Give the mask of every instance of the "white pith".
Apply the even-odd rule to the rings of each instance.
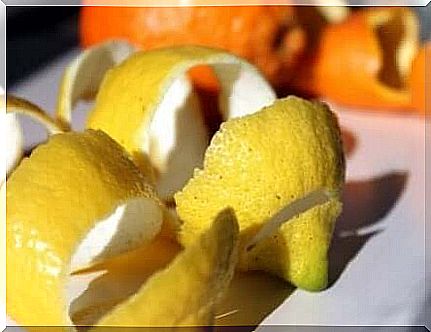
[[[113,257],[117,255],[133,249],[151,241],[160,231],[162,223],[162,212],[159,205],[153,199],[143,198],[133,198],[117,208],[112,214],[100,221],[88,232],[86,236],[78,246],[71,259],[70,268],[72,272],[88,266],[98,261]]]
[[[149,126],[145,126],[141,131],[142,151],[148,154],[159,173],[157,188],[162,198],[172,197],[174,193],[181,189],[192,176],[195,168],[201,168],[205,152],[210,140],[203,118],[203,111],[185,73],[196,64],[190,64],[180,69],[171,83],[167,85],[166,91],[155,110]],[[250,65],[239,61],[234,57],[227,56],[222,58],[210,60],[204,62],[212,67],[219,81],[221,88],[219,103],[224,120],[251,114],[272,103],[276,97],[272,89],[262,76]]]
[[[281,209],[267,221],[259,231],[249,242],[246,246],[246,250],[250,250],[259,242],[275,233],[281,226],[300,214],[305,212],[317,206],[324,204],[337,196],[335,192],[324,189],[319,189],[309,193],[298,199],[288,204]]]
[[[57,116],[66,123],[71,123],[71,116],[73,108],[79,100],[93,98],[96,94],[103,79],[106,72],[113,67],[120,63],[135,52],[135,47],[127,42],[118,40],[114,40],[102,44],[85,51],[77,58],[71,64],[65,71],[65,78],[63,82],[64,85],[60,91],[60,98],[61,104],[58,105]]]
[[[16,114],[6,113],[1,113],[1,124],[2,128],[1,132],[3,132],[5,140],[2,142],[1,151],[1,160],[4,160],[3,166],[4,164],[6,167],[6,172],[2,171],[2,179],[0,182],[4,181],[3,175],[8,174],[12,171],[22,157],[23,155],[23,136],[21,127],[17,118]]]
[[[262,108],[271,104],[275,101],[276,97],[274,92],[267,81],[263,77],[254,67],[247,63],[240,62],[227,58],[222,61],[215,61],[212,65],[219,81],[221,88],[219,104],[225,120],[243,116],[257,112]]]
[[[170,85],[155,112],[149,128],[145,128],[144,133],[148,133],[143,138],[143,151],[149,154],[153,163],[160,175],[157,185],[159,195],[164,198],[172,196],[177,190],[181,189],[192,175],[193,169],[201,166],[204,154],[209,142],[208,135],[200,109],[198,101],[189,81],[185,75],[181,75]]]
[[[87,234],[78,246],[70,261],[70,272],[77,271],[90,266],[100,261],[114,257],[137,248],[150,242],[160,232],[163,220],[162,210],[157,202],[152,199],[146,198],[133,198],[118,207],[108,216],[97,223]],[[77,308],[71,305],[75,299],[79,298],[87,289],[90,283],[105,273],[105,270],[98,271],[70,276],[67,279],[65,287],[66,304],[65,311],[69,313],[66,320],[72,325],[71,316]]]
[[[389,10],[383,10],[376,15],[371,15],[369,18],[369,22],[377,32],[378,27],[391,26],[402,30],[402,35],[397,43],[393,43],[395,50],[395,68],[392,69],[397,72],[401,78],[402,82],[402,89],[406,89],[406,85],[409,73],[410,73],[411,67],[419,47],[419,34],[418,23],[416,17],[412,15],[408,15],[402,12],[393,12]],[[402,24],[393,24],[395,23],[390,21],[395,18],[401,19]],[[379,46],[383,62],[383,57],[385,50],[382,45],[379,44]],[[387,38],[392,37],[388,34]]]
[[[419,39],[417,26],[416,25],[417,23],[414,17],[405,15],[403,18],[405,21],[404,28],[405,26],[405,35],[403,39],[400,43],[400,46],[397,52],[397,62],[399,65],[399,69],[403,78],[406,79],[409,73],[416,54],[418,50],[418,39]]]

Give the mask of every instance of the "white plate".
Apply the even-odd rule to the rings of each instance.
[[[264,320],[261,325],[423,325],[430,322],[431,298],[426,296],[425,291],[430,291],[430,285],[424,282],[431,277],[430,271],[425,269],[425,122],[421,117],[358,112],[331,105],[339,114],[341,125],[355,143],[347,159],[347,183],[345,194],[344,212],[337,225],[331,257],[331,273],[336,280],[329,289],[320,293],[313,293],[297,290]],[[78,51],[73,51],[30,77],[8,92],[24,97],[50,111],[54,110],[58,83],[65,66]],[[26,146],[32,146],[45,138],[42,129],[26,119],[23,123],[27,137]],[[74,120],[82,128],[84,113],[79,111]],[[430,238],[430,220],[429,220],[426,237]],[[431,260],[427,257],[428,267]]]

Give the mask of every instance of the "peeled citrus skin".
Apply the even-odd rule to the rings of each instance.
[[[146,128],[152,119],[155,108],[162,98],[163,84],[173,73],[180,62],[189,62],[203,60],[214,55],[214,50],[203,48],[196,49],[191,47],[184,47],[173,51],[169,49],[163,49],[151,52],[139,52],[131,56],[121,64],[107,72],[97,95],[95,107],[90,113],[87,123],[87,128],[100,129],[107,133],[119,143],[130,153],[137,163],[142,156],[143,144],[149,144],[147,141],[143,143],[142,128]]]
[[[426,97],[426,93],[430,94],[431,88],[431,42],[427,42],[421,49],[416,56],[412,66],[412,70],[410,75],[409,82],[410,87],[412,96],[412,104],[421,114],[426,114],[427,102],[428,104],[428,110],[431,104],[430,97]]]
[[[406,74],[405,70],[410,67],[411,63],[404,63],[416,51],[418,40],[418,24],[416,16],[409,8],[372,8],[354,13],[343,22],[327,26],[322,33],[321,39],[313,63],[309,65],[313,68],[313,73],[310,79],[311,90],[336,102],[347,105],[366,107],[370,109],[393,109],[403,111],[410,109],[410,96],[405,84]],[[382,76],[383,72],[390,76],[399,71],[400,78],[386,77]],[[393,68],[384,69],[390,65],[391,59],[395,59]],[[396,41],[393,40],[401,29],[403,33]],[[399,55],[402,48],[403,54]]]
[[[130,198],[148,198],[160,204],[152,188],[141,173],[127,156],[122,148],[103,132],[90,130],[82,133],[70,133],[53,135],[47,143],[39,146],[33,151],[30,157],[23,160],[19,166],[7,181],[6,208],[7,218],[6,222],[7,274],[6,300],[8,314],[19,323],[25,325],[70,325],[65,300],[65,280],[68,273],[71,257],[77,245],[96,222],[109,214],[120,204]]]
[[[102,318],[98,325],[103,326],[168,327],[174,329],[179,326],[188,327],[193,331],[198,331],[204,326],[210,326],[214,324],[215,305],[223,295],[232,278],[237,258],[238,225],[235,216],[231,210],[225,210],[218,215],[207,230],[190,246],[183,251],[164,269],[156,273],[142,286],[140,290],[121,305]]]
[[[80,32],[82,45],[87,47],[108,39],[116,38],[125,39],[145,50],[176,45],[199,45],[224,49],[244,58],[255,64],[265,73],[267,78],[276,86],[283,85],[292,78],[289,74],[298,63],[305,45],[305,36],[302,30],[297,28],[295,10],[293,6],[240,6],[236,7],[226,6],[168,7],[93,7],[89,6],[82,9],[80,20]]]
[[[131,155],[138,166],[148,165],[148,158],[156,171],[156,184],[160,196],[171,198],[176,191],[182,188],[185,183],[192,175],[194,167],[201,166],[203,155],[209,141],[208,129],[204,122],[204,118],[186,75],[190,68],[204,64],[212,66],[219,79],[221,89],[218,102],[223,118],[227,118],[252,113],[273,102],[275,94],[270,85],[256,68],[244,60],[229,53],[215,49],[197,46],[181,46],[135,53],[120,64],[107,71],[97,95],[96,102],[88,117],[87,127],[104,131],[124,147]]]
[[[221,127],[220,131],[214,136],[205,156],[203,170],[196,170],[194,176],[183,189],[175,196],[178,214],[183,221],[180,240],[186,246],[193,242],[197,235],[207,228],[212,218],[222,209],[228,206],[232,207],[237,215],[241,231],[240,240],[242,249],[266,220],[292,201],[320,188],[325,188],[339,193],[335,198],[324,204],[307,211],[288,223],[284,224],[274,236],[263,241],[250,251],[241,250],[239,268],[243,270],[266,270],[282,277],[297,286],[309,290],[319,290],[327,286],[327,271],[328,267],[327,254],[335,220],[341,210],[340,194],[344,180],[344,159],[338,124],[334,114],[323,104],[310,102],[294,97],[289,97],[277,101],[272,105],[255,114],[227,121]]]

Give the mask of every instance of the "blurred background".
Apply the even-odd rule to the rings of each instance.
[[[150,12],[153,21],[166,16],[172,20],[168,28],[152,27],[148,33],[139,31],[147,31],[151,21],[141,18],[149,13],[132,15],[128,11],[114,13],[106,7],[106,13],[91,12],[81,15],[81,7],[19,7],[7,6],[7,87],[12,88],[31,74],[72,49],[90,45],[110,38],[117,37],[128,39],[143,48],[152,48],[173,44],[194,43],[225,48],[246,58],[260,67],[281,95],[292,93],[306,96],[321,95],[342,103],[353,98],[334,86],[320,86],[318,74],[325,75],[328,80],[336,81],[339,76],[346,80],[348,72],[330,73],[331,77],[326,72],[335,58],[342,67],[344,61],[349,62],[349,57],[358,58],[363,55],[347,53],[339,47],[345,41],[367,50],[373,40],[366,40],[365,31],[367,27],[353,21],[361,20],[352,16],[378,16],[378,13],[366,13],[369,8],[363,7],[340,8],[334,7],[322,7],[322,11],[311,7],[285,7],[281,12],[279,7],[274,7],[278,14],[246,11],[230,11],[231,23],[228,18],[224,23],[207,9],[195,15],[213,16],[214,24],[226,25],[223,31],[228,32],[233,21],[237,21],[242,27],[226,41],[221,38],[209,37],[205,27],[195,23],[192,34],[182,33],[181,15],[169,13],[169,9],[163,13]],[[425,7],[408,7],[416,15],[420,23],[418,29],[420,40],[419,47],[426,41],[431,39],[431,5]],[[381,40],[383,50],[397,47],[402,44],[390,39],[397,38],[393,26],[403,26],[409,23],[395,17],[387,22],[387,27],[379,30],[383,37],[375,36]],[[365,101],[353,99],[352,106],[379,107],[393,109],[402,108],[406,105],[395,105],[391,100],[373,105],[372,100]],[[387,76],[388,86],[392,88],[404,88],[405,82],[397,82],[391,73],[383,74]],[[247,39],[259,38],[262,45],[259,52],[247,45]],[[338,47],[332,46],[331,51],[323,50],[325,56],[322,60],[319,51],[319,42],[326,48],[333,41]],[[252,28],[254,16],[261,17],[260,29]],[[350,30],[347,39],[342,40],[342,31]],[[177,31],[171,26],[176,23],[174,16],[177,16]],[[338,30],[331,25],[346,25]],[[364,57],[371,57],[367,61],[375,61],[368,52]],[[387,68],[392,60],[384,59]],[[324,31],[333,29],[332,36]],[[184,12],[184,17],[194,14]],[[106,24],[105,17],[113,24]],[[253,35],[250,30],[259,30]],[[219,13],[225,18],[227,13]],[[399,80],[408,79],[402,76]],[[319,70],[319,66],[326,68]]]

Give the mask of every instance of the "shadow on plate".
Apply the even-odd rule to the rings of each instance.
[[[290,295],[294,291],[295,287],[287,283],[281,279],[262,272],[254,271],[244,273],[236,273],[233,279],[225,297],[217,309],[216,316],[216,323],[217,327],[213,328],[215,332],[230,332],[235,331],[250,332],[255,330],[256,326],[285,301]]]
[[[330,266],[329,271],[329,284],[332,285],[336,282],[350,261],[354,258],[369,239],[374,236],[383,231],[383,226],[378,227],[378,223],[389,213],[396,204],[404,190],[408,176],[407,172],[394,172],[366,181],[348,182],[345,187],[343,195],[343,211],[336,225],[329,255]]]

